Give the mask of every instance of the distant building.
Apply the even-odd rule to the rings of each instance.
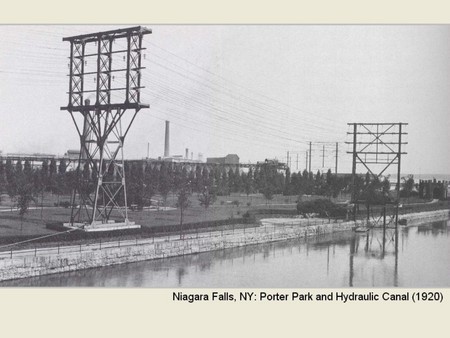
[[[266,159],[263,161],[258,161],[257,164],[260,165],[268,164],[271,165],[278,165],[281,163],[277,160],[279,159],[274,158],[276,159]]]
[[[49,159],[56,158],[56,155],[52,154],[38,153],[7,153],[6,156],[7,158],[16,159],[24,159],[34,160]]]
[[[221,157],[207,158],[206,163],[213,164],[239,164],[239,156],[235,154],[229,154],[224,157]]]
[[[71,150],[69,149],[64,155],[64,157],[70,159],[68,160],[74,161],[78,160],[80,155],[80,150]]]
[[[159,157],[158,160],[161,160],[165,162],[180,163],[202,163],[202,161],[198,160],[191,159],[184,157],[181,155],[174,155],[172,156],[160,158],[162,157]]]

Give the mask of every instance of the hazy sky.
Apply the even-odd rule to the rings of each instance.
[[[339,142],[339,171],[351,172],[351,155],[346,154],[347,122],[408,122],[406,155],[402,161],[402,173],[437,173],[450,174],[450,164],[448,135],[450,123],[450,26],[440,25],[404,26],[292,25],[164,26],[147,24],[154,32],[143,39],[146,49],[144,61],[142,103],[149,103],[151,107],[139,113],[126,141],[125,150],[127,158],[141,158],[147,156],[147,144],[150,143],[150,157],[162,156],[164,149],[164,120],[171,120],[171,154],[184,154],[185,148],[205,157],[223,156],[229,153],[237,153],[243,162],[253,162],[276,157],[284,162],[288,149],[292,155],[292,169],[296,170],[297,152],[300,170],[305,167],[305,154],[309,140],[313,142],[313,170],[322,169],[322,142],[326,142],[325,167],[334,167],[334,142]],[[69,43],[62,41],[62,37],[117,28],[121,26],[16,26],[0,26],[2,48],[0,52],[0,149],[3,153],[22,152],[32,153],[39,152],[60,154],[79,147],[79,141],[69,113],[59,109],[67,104]]]

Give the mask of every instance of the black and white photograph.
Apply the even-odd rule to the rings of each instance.
[[[411,25],[263,24],[170,25],[137,23],[126,25],[0,25],[0,287],[173,288],[265,288],[450,288],[450,148],[448,138],[450,127],[450,24]]]

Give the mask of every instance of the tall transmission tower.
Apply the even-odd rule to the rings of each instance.
[[[357,191],[356,180],[356,172],[358,164],[362,164],[372,178],[378,180],[389,167],[395,166],[397,175],[395,203],[395,225],[398,226],[398,212],[400,196],[400,181],[401,157],[407,153],[402,150],[402,146],[408,144],[404,140],[404,136],[407,135],[404,127],[408,125],[407,123],[349,123],[353,130],[347,133],[352,136],[353,140],[347,143],[352,145],[353,150],[346,153],[352,154],[352,192],[353,214],[354,220],[356,220],[356,213],[358,208],[358,204],[368,202],[362,200]]]
[[[124,156],[123,149],[125,138],[138,112],[150,105],[141,103],[140,98],[142,64],[142,42],[144,35],[152,33],[149,29],[139,26],[62,38],[70,43],[69,86],[69,101],[67,106],[60,108],[70,113],[80,139],[80,157],[77,173],[77,184],[72,196],[72,208],[69,226],[83,228],[87,231],[103,228],[112,229],[141,227],[128,220]],[[89,80],[93,77],[94,86]]]

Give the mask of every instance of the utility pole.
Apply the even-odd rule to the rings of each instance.
[[[313,142],[309,142],[309,172],[311,172],[311,155],[312,149],[311,151],[312,143]]]
[[[396,218],[395,222],[396,228],[396,235],[398,235],[398,215],[400,200],[400,173],[401,167],[400,169],[401,163],[401,157],[402,151],[401,153],[402,137],[402,123],[399,123],[399,130],[398,134],[399,138],[398,143],[398,151],[397,156],[398,160],[397,173],[397,180],[396,191],[397,195],[396,212]]]
[[[299,156],[297,152],[296,159],[296,169],[298,172],[299,167],[298,169],[299,160]]]
[[[335,174],[337,174],[338,170],[338,142],[336,142],[336,147],[335,162]]]
[[[286,163],[287,161],[286,165],[287,163],[287,167],[290,167],[289,162],[290,158],[289,160],[289,151],[287,151],[287,158]]]
[[[308,151],[306,151],[305,166],[305,170],[308,170]]]
[[[323,157],[322,162],[322,168],[326,167],[324,166],[325,152],[325,145],[323,145],[323,148],[322,159]]]
[[[357,143],[356,145],[357,137],[357,125],[355,122],[353,125],[353,145],[352,158],[353,156],[352,163],[352,191],[351,200],[353,204],[353,219],[356,223],[356,213],[357,209],[356,194],[355,184],[356,180],[355,178],[356,172],[356,149]]]

